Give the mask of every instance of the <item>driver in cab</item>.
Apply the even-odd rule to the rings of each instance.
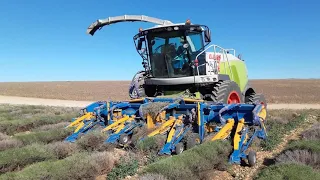
[[[173,60],[173,65],[174,69],[180,69],[180,70],[184,68],[188,65],[188,60],[186,56],[187,52],[188,49],[189,51],[189,45],[187,41],[184,36],[181,36],[180,39],[180,43],[181,43],[178,47],[176,51],[176,55],[174,59]]]

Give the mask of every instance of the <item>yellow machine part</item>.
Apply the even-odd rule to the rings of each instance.
[[[147,127],[148,129],[152,129],[155,128],[156,123],[161,122],[159,123],[163,123],[165,120],[166,111],[162,111],[156,119],[153,119],[151,115],[148,113],[147,116]]]
[[[183,124],[182,117],[183,116],[178,116],[180,117],[176,120],[172,126],[168,135],[167,142],[171,142],[173,135],[174,137],[175,131],[176,131],[174,127],[176,126],[174,125],[178,125],[178,126]],[[177,135],[178,137],[182,132],[182,131]]]
[[[75,133],[79,131],[84,125],[84,123],[82,122],[80,122],[74,132]]]
[[[214,126],[213,126],[206,124],[205,127],[206,132],[209,132],[210,133],[214,131]]]
[[[83,125],[81,126],[81,123],[83,123],[83,121],[87,119],[91,119],[93,116],[94,118],[93,113],[87,113],[82,116],[78,118],[67,126],[68,127],[74,127],[79,125],[80,126],[82,127]]]
[[[102,130],[102,132],[103,132],[113,129],[119,129],[117,130],[121,129],[120,130],[124,127],[124,123],[128,121],[132,121],[134,118],[134,116],[130,117],[126,115],[122,118],[117,120],[113,123]]]
[[[241,139],[241,130],[243,129],[244,123],[244,119],[242,119],[244,118],[240,119],[237,125],[236,131],[234,137],[234,150],[238,150],[239,148],[239,143]]]
[[[234,126],[234,119],[228,119],[228,120],[224,127],[222,128],[221,129],[212,139],[212,141],[220,139],[224,139],[228,137],[232,130]]]
[[[262,128],[263,128],[265,132],[267,132],[266,129],[265,124],[264,123],[267,116],[267,111],[265,107],[264,105],[262,109],[258,114],[258,115],[260,118],[261,119],[262,119],[261,125],[262,123]]]
[[[170,129],[174,124],[176,120],[174,117],[170,117],[169,120],[164,123],[158,128],[149,134],[148,133],[148,137],[150,137],[154,136],[158,134],[160,134]]]

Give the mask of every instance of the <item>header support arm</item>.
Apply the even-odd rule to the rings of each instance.
[[[173,24],[171,21],[165,20],[160,19],[152,17],[141,15],[125,15],[121,16],[109,17],[105,19],[99,19],[91,24],[87,29],[87,34],[89,34],[93,36],[96,31],[104,26],[114,24],[120,22],[135,22],[133,21],[148,22],[153,23],[161,25],[169,25]]]

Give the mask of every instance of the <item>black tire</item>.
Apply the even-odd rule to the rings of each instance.
[[[190,149],[195,146],[200,144],[200,137],[198,133],[191,133],[191,134],[187,136],[186,145],[186,149]]]
[[[157,95],[157,91],[156,86],[152,85],[145,85],[144,83],[143,87],[145,95],[145,97],[155,97]]]
[[[250,151],[248,155],[248,163],[250,167],[253,167],[256,163],[256,152],[254,151]]]
[[[206,95],[205,97],[210,99],[206,99],[204,100],[209,100],[220,103],[228,104],[228,98],[231,93],[236,92],[237,95],[239,99],[238,99],[240,104],[241,103],[243,102],[243,99],[241,91],[239,87],[236,82],[229,80],[225,80],[227,81],[220,81],[214,85],[213,92],[212,90],[212,95]]]
[[[123,145],[129,144],[128,143],[130,139],[130,137],[126,134],[122,134],[121,136],[120,134],[119,143]]]
[[[251,94],[246,97],[246,102],[244,102],[248,104],[263,103],[266,108],[267,108],[267,102],[264,95],[260,93],[253,93]]]
[[[146,75],[145,71],[140,71],[136,73],[131,82],[131,84],[132,84],[136,83],[137,87],[134,86],[129,88],[129,94],[130,98],[136,98],[143,97],[147,96],[145,94],[145,89],[143,87],[144,85],[145,73]]]
[[[175,154],[177,154],[177,155],[182,153],[184,150],[184,144],[180,142],[181,143],[178,143],[175,147]]]

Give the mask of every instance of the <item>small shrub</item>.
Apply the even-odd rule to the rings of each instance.
[[[199,173],[207,170],[218,169],[226,169],[227,165],[228,158],[231,152],[232,148],[228,141],[214,141],[212,142],[207,142],[192,148],[179,155],[174,156],[170,158],[166,158],[158,161],[147,166],[143,171],[143,173],[151,173],[160,174],[164,176],[169,179],[199,179]]]
[[[312,180],[319,179],[320,175],[320,172],[318,171],[313,170],[312,167],[311,167],[304,165],[292,163],[288,163],[286,164],[279,164],[270,166],[265,168],[261,170],[255,179],[258,180],[269,180],[274,179],[272,180],[289,179],[287,180],[295,179]]]
[[[69,122],[59,122],[61,123],[53,124],[44,125],[32,130],[33,131],[46,131],[54,129],[60,129],[65,127],[71,123]]]
[[[167,178],[166,178],[162,175],[160,174],[149,173],[145,174],[140,177],[139,176],[139,180],[167,180]]]
[[[55,157],[52,153],[48,152],[44,145],[36,144],[31,144],[33,145],[23,147],[21,148],[17,148],[11,149],[1,152],[0,165],[0,173],[11,171],[21,168],[22,168],[27,165],[30,164],[37,162],[53,159],[55,159]]]
[[[277,157],[276,158],[276,163],[298,163],[308,165],[313,167],[314,168],[319,169],[320,167],[320,153],[310,151],[306,150],[296,150],[290,151],[292,150],[287,150],[282,153]]]
[[[320,123],[318,123],[314,125],[309,129],[303,132],[302,131],[301,137],[302,135],[302,139],[309,140],[320,140]]]
[[[112,169],[117,161],[117,160],[111,152],[102,152],[100,153],[95,153],[91,155],[90,160],[91,160],[90,163],[95,169],[95,171],[99,174],[104,174],[112,170]]]
[[[21,168],[25,167],[27,165],[37,162],[41,162],[41,161],[61,159],[65,158],[79,151],[76,145],[77,144],[62,142],[54,142],[56,143],[48,144],[33,144],[25,146],[21,148],[15,148],[7,150],[1,152],[2,157],[0,160],[0,172],[6,172],[15,170]]]
[[[2,151],[13,148],[18,147],[22,147],[23,145],[24,144],[20,141],[15,139],[8,139],[0,141],[0,151]]]
[[[23,180],[36,179],[66,179],[70,180],[87,179],[95,179],[96,176],[100,175],[110,168],[116,162],[112,154],[113,153],[104,152],[100,152],[92,154],[86,152],[82,153],[78,153],[64,159],[60,160],[55,160],[45,161],[33,164],[27,167],[20,171],[7,173],[0,176],[0,180],[15,179]]]
[[[11,137],[7,135],[0,132],[0,141],[9,139]]]
[[[73,154],[73,153],[78,152],[78,150],[76,144],[72,143],[64,142],[55,142],[51,144],[48,144],[46,148],[48,149],[48,151],[52,152],[56,158],[61,159],[62,159]]]
[[[45,115],[42,115],[32,116],[32,118],[9,120],[11,121],[0,121],[0,132],[3,132],[9,135],[13,135],[20,132],[30,131],[31,130],[37,128],[41,126],[50,124],[54,124],[71,120],[75,116],[74,112],[69,114],[59,115],[53,115],[49,116],[44,114]]]
[[[166,140],[166,138],[165,136],[157,135],[158,136],[147,137],[142,141],[137,142],[137,149],[144,152],[149,153],[157,153],[163,146]]]
[[[34,143],[50,143],[52,142],[64,140],[72,131],[71,129],[52,129],[52,130],[36,132],[26,133],[15,134],[14,138],[21,141],[26,145]]]
[[[122,179],[129,175],[132,176],[137,172],[138,168],[138,160],[132,158],[126,159],[122,159],[124,158],[120,159],[120,163],[115,166],[107,175],[107,179],[110,180],[117,180]]]
[[[110,149],[114,146],[109,144],[104,144],[104,142],[107,138],[107,136],[99,131],[92,131],[78,139],[76,143],[77,143],[78,147],[86,151],[101,151]]]
[[[314,152],[320,153],[320,140],[300,140],[296,141],[290,141],[285,149],[286,150],[306,150]]]

